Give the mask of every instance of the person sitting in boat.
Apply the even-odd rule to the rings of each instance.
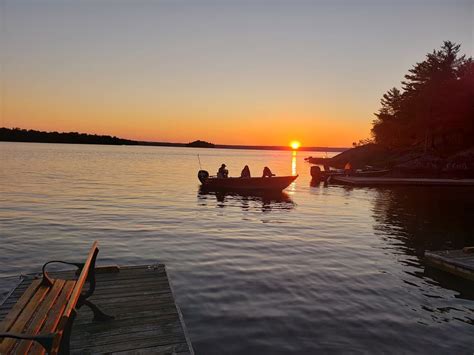
[[[241,174],[241,178],[249,178],[251,177],[250,170],[248,166],[249,165],[245,165],[245,166],[242,171]]]
[[[263,177],[270,177],[275,176],[268,167],[264,167],[263,174],[262,178]]]
[[[225,164],[222,164],[217,173],[217,177],[220,178],[227,178],[228,176],[228,171]]]
[[[350,163],[348,161],[345,165],[344,170],[345,175],[348,176],[352,175],[352,167]]]

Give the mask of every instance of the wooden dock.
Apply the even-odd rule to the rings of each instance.
[[[426,178],[406,178],[384,177],[365,177],[343,176],[331,176],[331,182],[333,182],[355,186],[398,186],[402,185],[421,186],[442,186],[465,187],[471,186],[474,187],[474,179],[448,179]]]
[[[73,325],[71,341],[71,354],[98,354],[102,353],[119,354],[195,354],[189,340],[181,313],[174,300],[173,294],[164,264],[147,266],[96,268],[96,278],[97,282],[96,289],[90,300],[97,304],[105,313],[115,316],[114,320],[106,322],[92,322],[92,313],[87,306],[81,308]],[[0,321],[2,321],[19,298],[37,276],[33,275],[22,276],[19,283],[0,304]],[[74,277],[72,270],[63,272],[49,273],[53,277],[66,279]]]
[[[425,261],[428,265],[455,275],[468,280],[474,281],[474,253],[467,253],[462,250],[446,250],[442,251],[425,252]]]

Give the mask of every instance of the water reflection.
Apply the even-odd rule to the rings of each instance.
[[[292,153],[292,161],[291,166],[292,176],[293,176],[297,175],[296,164],[297,153],[298,152],[294,151]]]
[[[319,180],[321,179],[316,179],[312,178],[310,181],[310,187],[320,187],[321,185],[325,187],[328,187],[329,184],[328,184],[327,180],[323,181]]]
[[[294,208],[295,204],[288,194],[284,192],[241,192],[219,191],[209,191],[201,187],[198,192],[198,200],[201,205],[209,205],[214,199],[217,203],[216,206],[221,208],[238,205],[245,211],[249,210],[258,209],[264,212],[268,212],[274,210],[290,210]]]
[[[375,221],[374,230],[386,242],[385,247],[397,256],[398,262],[404,265],[405,274],[402,278],[405,283],[420,288],[419,282],[429,282],[459,292],[456,297],[468,299],[473,299],[474,291],[472,285],[467,285],[465,281],[424,266],[423,257],[425,251],[449,249],[459,249],[468,245],[474,245],[474,227],[472,221],[474,217],[474,189],[433,188],[403,187],[404,188],[378,189],[373,209],[373,216]],[[457,201],[463,201],[462,205]]]
[[[455,290],[459,294],[454,295],[454,297],[463,299],[472,300],[474,301],[474,285],[470,282],[466,282],[466,280],[456,277],[449,273],[427,266],[426,265],[423,275],[425,277],[433,280],[437,283],[435,284],[447,289]],[[474,321],[471,323],[474,324]]]
[[[293,176],[297,175],[297,171],[296,167],[297,161],[297,151],[292,151],[291,168],[291,172],[292,176]],[[295,179],[288,187],[288,191],[292,192],[292,193],[296,191],[296,181]]]
[[[410,187],[378,190],[373,209],[373,215],[376,223],[374,227],[375,230],[402,242],[406,252],[422,256],[425,250],[457,249],[474,243],[474,226],[472,222],[474,217],[474,189],[439,188],[431,187],[426,188]],[[472,198],[465,199],[469,194]]]

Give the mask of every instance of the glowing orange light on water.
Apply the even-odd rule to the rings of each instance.
[[[290,143],[290,147],[294,150],[297,150],[301,145],[299,141],[293,141]]]
[[[292,159],[291,166],[292,176],[293,176],[297,175],[296,164],[296,160],[297,152],[294,150],[292,153]]]

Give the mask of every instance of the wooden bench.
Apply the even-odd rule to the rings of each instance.
[[[95,263],[99,251],[97,240],[91,248],[85,263],[73,263],[55,260],[44,264],[42,270],[42,278],[34,280],[10,311],[0,325],[0,339],[4,338],[0,345],[0,354],[25,354],[29,352],[33,354],[42,354],[46,352],[50,354],[69,354],[69,341],[73,322],[75,318],[77,309],[84,305],[90,307],[94,314],[94,320],[105,321],[114,318],[106,315],[87,299],[92,295],[95,289]],[[46,273],[46,266],[52,263],[61,263],[77,267],[79,276],[76,280],[53,279]],[[84,292],[83,289],[87,281],[90,287]]]

